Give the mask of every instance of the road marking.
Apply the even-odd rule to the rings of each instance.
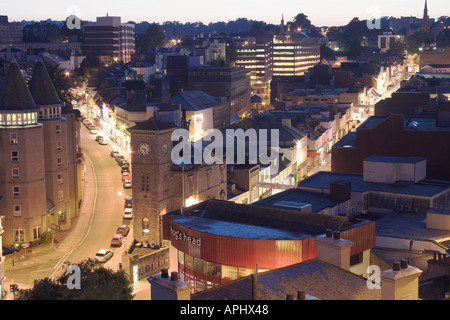
[[[63,264],[72,253],[75,250],[79,247],[80,247],[87,237],[90,231],[95,214],[95,210],[97,199],[97,180],[94,166],[90,158],[85,154],[85,155],[89,162],[90,162],[93,174],[93,178],[95,187],[94,199],[92,208],[93,208],[91,216],[89,223],[88,229],[85,234],[83,238],[74,248],[61,258],[59,262],[56,264],[54,268],[55,270],[50,277],[50,280],[54,280],[54,278],[56,274],[62,266]]]

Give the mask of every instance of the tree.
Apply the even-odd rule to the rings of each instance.
[[[157,47],[161,47],[165,46],[166,42],[166,37],[160,25],[155,23],[148,25],[148,26],[144,34],[137,36],[136,41],[136,46],[142,50],[146,50],[151,49]]]
[[[16,296],[17,300],[133,300],[133,289],[130,282],[126,276],[123,270],[117,272],[102,266],[97,267],[93,259],[88,259],[76,265],[80,267],[81,279],[81,289],[69,289],[67,285],[70,275],[68,274],[63,275],[55,281],[45,278],[34,282],[33,288],[24,290],[19,290]]]
[[[312,26],[311,22],[305,14],[301,13],[294,18],[294,24],[295,24],[297,28],[306,29],[310,28]]]
[[[47,68],[50,78],[61,101],[65,102],[66,106],[73,108],[72,102],[74,98],[71,91],[72,87],[72,82],[70,76],[58,65],[52,66],[47,66]]]

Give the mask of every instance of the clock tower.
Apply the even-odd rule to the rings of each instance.
[[[172,159],[171,158],[172,145],[171,136],[173,132],[177,127],[173,124],[160,122],[152,118],[144,122],[138,124],[128,129],[131,135],[131,149],[132,185],[133,207],[133,233],[134,239],[138,242],[144,243],[148,242],[152,246],[154,245],[161,246],[162,237],[161,222],[160,216],[177,208],[172,208],[170,188]]]

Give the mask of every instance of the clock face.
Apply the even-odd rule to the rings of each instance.
[[[144,142],[140,144],[139,143],[138,149],[141,156],[145,157],[149,155],[151,150],[150,145],[148,143]]]
[[[167,142],[166,142],[162,145],[162,149],[165,155],[166,153],[167,155],[168,149],[169,151],[169,146]]]

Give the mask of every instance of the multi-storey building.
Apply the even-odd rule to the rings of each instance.
[[[84,54],[92,54],[103,57],[102,61],[107,64],[116,61],[120,61],[129,62],[134,54],[135,50],[134,25],[130,24],[121,23],[121,17],[115,17],[108,16],[104,17],[97,17],[97,23],[88,24],[84,26],[84,41],[82,47]]]
[[[8,17],[6,16],[0,16],[0,43],[6,43],[10,44],[13,43],[22,42],[22,24],[20,23],[12,23],[8,22]]]
[[[189,90],[195,90],[202,91],[214,97],[224,97],[231,105],[231,111],[240,116],[250,111],[251,106],[250,99],[250,80],[246,70],[244,68],[236,67],[200,67],[189,70]]]
[[[4,271],[5,257],[3,257],[3,250],[1,250],[0,253],[0,300],[2,300],[4,296],[4,279],[5,281]],[[2,242],[2,235],[4,231],[2,225],[2,221],[3,216],[0,215],[0,247],[4,248],[3,247]],[[0,199],[1,201],[1,196]]]
[[[318,39],[301,37],[297,34],[274,36],[273,40],[266,45],[266,72],[270,77],[275,76],[293,76],[302,75],[315,65],[320,62],[320,45]]]
[[[70,228],[72,218],[77,217],[81,198],[79,179],[81,172],[78,156],[79,152],[79,117],[71,110],[67,110],[58,97],[43,62],[39,60],[34,70],[32,79],[28,88],[16,63],[12,61],[4,84],[0,93],[0,120],[1,152],[4,156],[4,160],[0,166],[0,190],[4,198],[0,205],[0,210],[5,216],[4,224],[7,231],[4,235],[5,243],[9,245],[15,242],[29,242],[39,239],[42,233],[50,228],[59,230]]]

